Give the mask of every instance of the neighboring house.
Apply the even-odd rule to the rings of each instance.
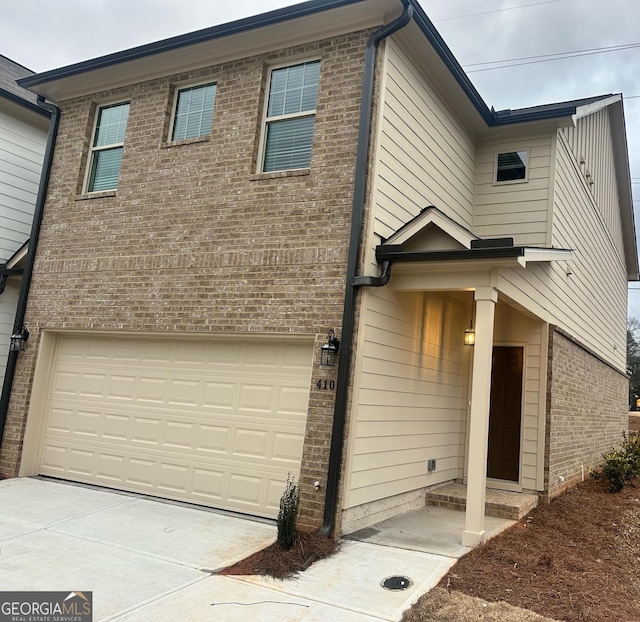
[[[49,112],[39,107],[36,102],[36,95],[16,84],[16,79],[31,76],[33,72],[0,54],[0,378],[4,378],[8,355],[10,338],[13,331],[23,269],[39,184],[49,124]]]
[[[485,486],[549,498],[576,480],[617,441],[626,425],[627,380],[625,367],[627,280],[639,278],[621,95],[613,95],[497,113],[487,107],[415,0],[317,0],[22,79],[20,84],[58,104],[61,114],[25,322],[32,335],[19,359],[0,458],[2,476],[42,474],[274,518],[288,471],[301,476],[301,525],[345,532],[424,503],[426,490],[445,482],[467,482],[468,500],[463,543],[482,540]],[[341,342],[336,366],[321,366],[321,351],[332,328]],[[472,321],[476,346],[463,344]]]

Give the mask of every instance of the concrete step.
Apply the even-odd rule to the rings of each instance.
[[[487,488],[485,502],[485,515],[513,520],[519,520],[528,514],[538,503],[538,495],[504,491]],[[446,484],[432,489],[426,493],[426,505],[443,507],[465,512],[466,504],[467,486],[463,484]]]

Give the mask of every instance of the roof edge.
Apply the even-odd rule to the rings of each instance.
[[[15,94],[0,87],[0,96],[19,106],[23,107],[31,112],[38,114],[46,118],[50,118],[51,114],[50,112],[42,108],[36,104],[28,101]]]
[[[95,58],[22,78],[16,81],[20,86],[27,88],[64,78],[157,54],[208,41],[279,23],[341,7],[359,3],[365,0],[310,0],[310,1],[282,8],[241,19],[172,37]]]

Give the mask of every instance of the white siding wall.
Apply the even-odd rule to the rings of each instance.
[[[402,225],[413,218],[425,207],[434,205],[468,229],[472,225],[475,182],[475,146],[470,135],[450,111],[450,107],[405,53],[391,40],[386,40],[381,104],[377,141],[377,158],[375,164],[373,233],[386,239]],[[379,237],[375,237],[373,245],[379,243]]]
[[[564,329],[621,371],[626,369],[626,320],[627,286],[626,270],[619,245],[612,235],[582,173],[577,159],[563,133],[558,131],[555,182],[553,233],[552,244],[557,247],[575,249],[572,262],[556,262],[529,267],[526,271],[514,269],[501,271],[499,288],[512,298],[530,308],[541,318]]]
[[[502,237],[513,237],[515,245],[546,246],[548,237],[548,225],[550,210],[550,183],[552,136],[522,138],[517,142],[486,144],[478,149],[478,162],[476,207],[473,232],[481,238]],[[495,168],[496,154],[528,149],[528,178],[526,182],[504,183],[494,184],[496,173]]]
[[[354,392],[346,488],[344,507],[348,508],[456,478],[458,474],[458,459],[461,424],[464,420],[468,393],[469,349],[462,346],[462,336],[468,317],[468,306],[453,296],[443,293],[396,293],[388,287],[363,292],[366,322],[359,349],[357,377],[358,381]],[[430,457],[437,459],[437,470],[430,475],[427,471],[427,461]]]
[[[577,120],[575,128],[563,128],[562,131],[572,152],[578,161],[584,160],[584,164],[579,165],[583,175],[591,174],[587,181],[590,192],[594,197],[619,253],[623,256],[623,241],[618,204],[618,196],[613,157],[611,146],[611,131],[608,109],[604,109]]]
[[[11,116],[0,110],[0,262],[4,262],[26,241],[29,236],[46,142],[46,132],[35,128]]]

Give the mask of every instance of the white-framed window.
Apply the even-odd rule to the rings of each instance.
[[[275,67],[270,70],[267,103],[264,123],[261,171],[266,172],[307,168],[310,167],[320,70],[320,60],[313,60],[283,67]]]
[[[496,155],[495,168],[495,183],[510,183],[527,181],[528,177],[529,161],[529,152],[526,148],[522,150],[499,152]]]
[[[103,105],[98,108],[89,161],[89,166],[86,187],[87,192],[98,192],[117,188],[119,177],[126,129],[130,105],[128,101]]]
[[[192,85],[177,89],[171,127],[170,140],[175,141],[208,136],[211,130],[217,85],[214,81],[204,84]]]

